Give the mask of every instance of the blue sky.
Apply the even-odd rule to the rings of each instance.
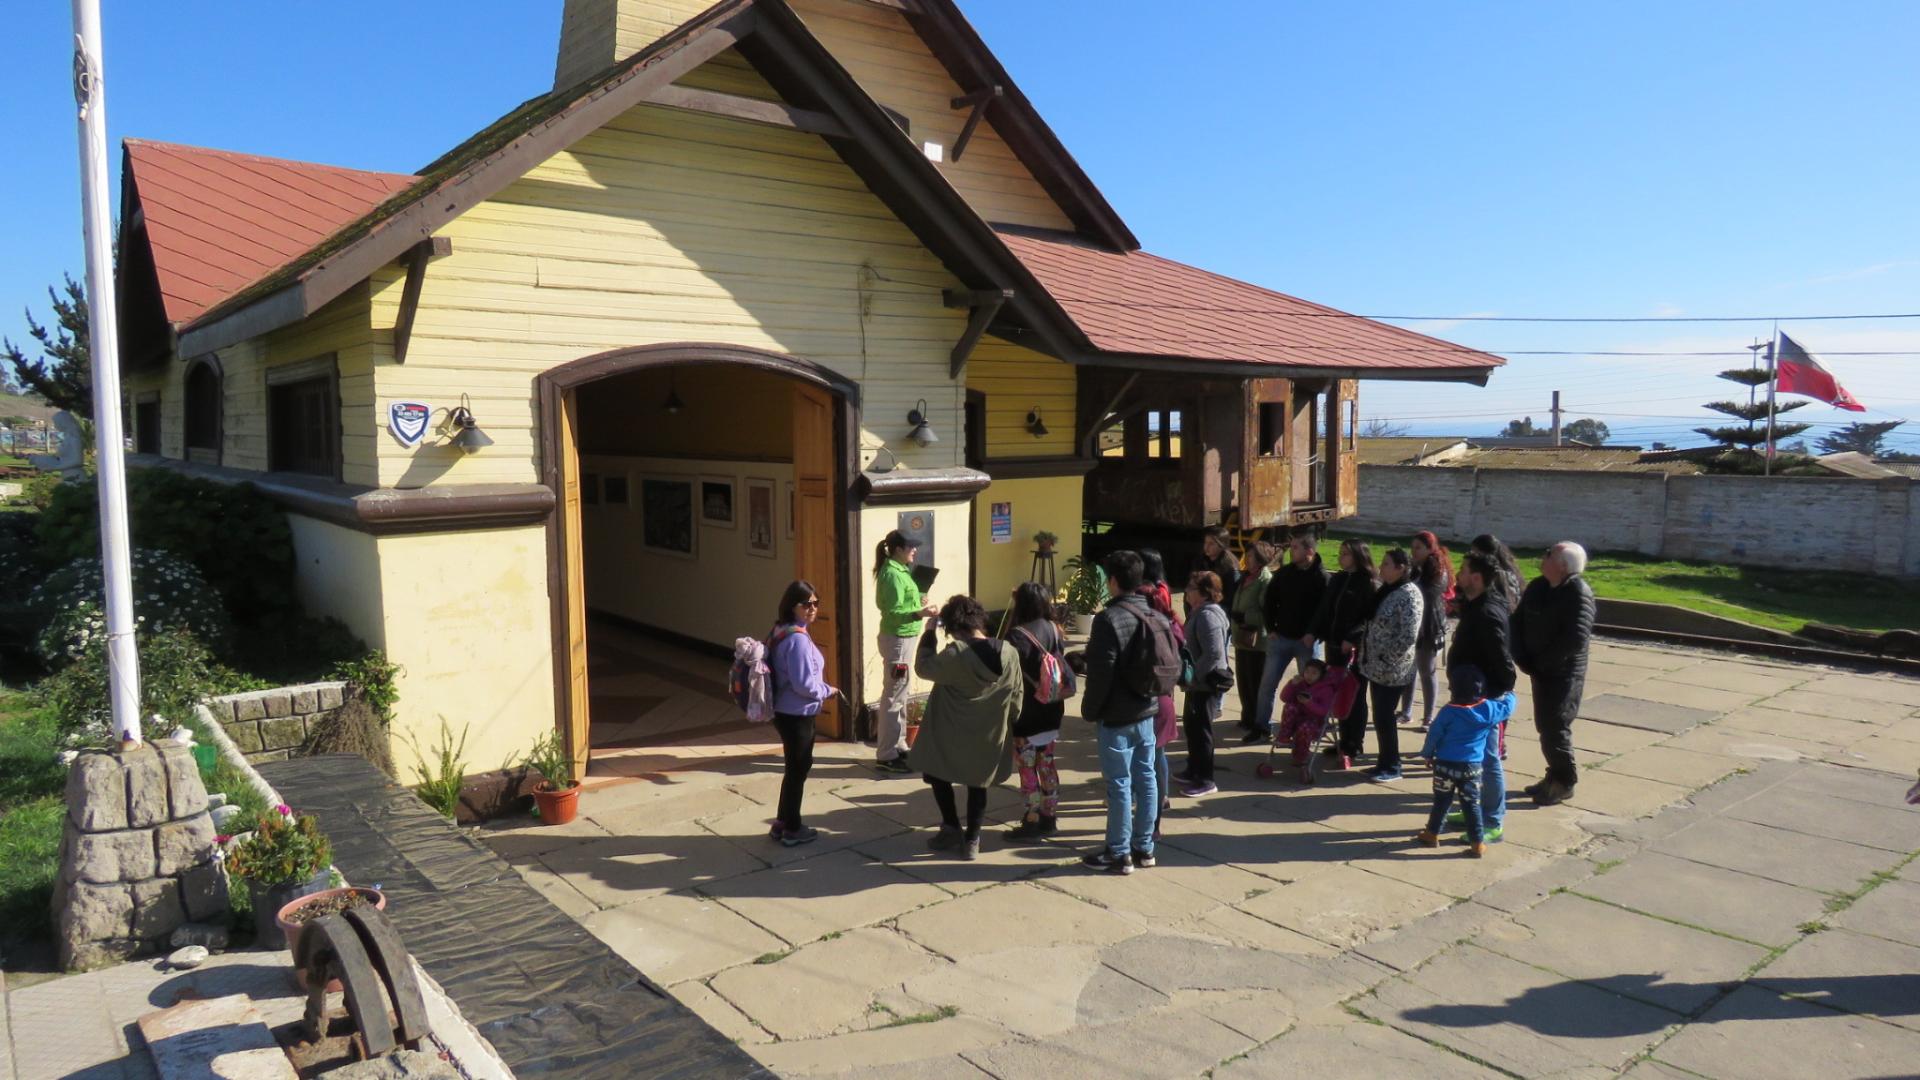
[[[974,23],[1150,250],[1358,313],[1424,315],[1787,315],[1920,311],[1920,142],[1913,139],[1920,3],[1315,4],[1213,0],[1176,9],[1129,0],[961,0]],[[110,132],[383,170],[411,171],[549,83],[561,0],[333,0],[323,5],[103,0]],[[15,4],[0,49],[0,99],[8,102],[12,166],[0,173],[0,335],[24,339],[23,305],[44,313],[44,286],[81,262],[67,4]],[[1513,415],[1543,420],[1550,390],[1563,389],[1571,413],[1598,416],[1634,442],[1683,435],[1699,403],[1733,388],[1710,377],[1732,358],[1517,356],[1487,389],[1368,385],[1363,409],[1431,433],[1491,431]],[[1783,324],[1881,418],[1920,416],[1920,320]],[[1771,324],[1626,324],[1432,323],[1418,327],[1488,350],[1737,351]],[[1853,418],[1815,403],[1798,417],[1832,424]],[[1895,441],[1920,452],[1920,422]],[[1907,351],[1905,356],[1837,356],[1842,351]]]

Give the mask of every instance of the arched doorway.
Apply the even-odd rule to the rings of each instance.
[[[557,496],[548,534],[556,715],[580,775],[585,775],[596,732],[591,635],[610,621],[655,637],[666,647],[722,657],[736,636],[765,633],[779,588],[795,576],[812,581],[822,598],[822,614],[813,636],[827,657],[829,680],[858,699],[849,541],[856,533],[848,495],[858,423],[858,386],[835,372],[793,356],[738,346],[679,343],[616,350],[555,367],[536,379],[542,478]],[[819,730],[832,737],[846,733],[851,717],[836,703],[823,712]]]

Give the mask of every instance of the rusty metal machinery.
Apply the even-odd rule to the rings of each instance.
[[[381,1056],[399,1049],[417,1049],[429,1030],[423,996],[407,950],[384,911],[362,906],[315,920],[300,936],[294,962],[306,975],[309,996],[305,1018],[308,1034],[316,1043],[328,1036],[327,986],[336,978],[343,987],[346,1010],[354,1029],[350,1037],[358,1057],[363,1060]]]

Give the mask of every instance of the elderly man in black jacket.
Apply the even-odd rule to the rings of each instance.
[[[1583,577],[1588,555],[1580,545],[1565,541],[1549,549],[1541,564],[1542,575],[1528,586],[1512,619],[1512,651],[1519,668],[1531,677],[1536,726],[1546,764],[1545,780],[1525,790],[1538,805],[1564,803],[1578,781],[1570,730],[1580,705],[1595,614],[1593,594]]]

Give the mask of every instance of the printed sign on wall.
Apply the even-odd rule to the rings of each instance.
[[[991,504],[990,525],[990,541],[995,544],[1010,543],[1012,538],[1012,514],[1010,502],[997,502]]]
[[[402,447],[410,449],[419,445],[428,429],[431,409],[428,404],[416,402],[397,401],[389,404],[389,430]]]

